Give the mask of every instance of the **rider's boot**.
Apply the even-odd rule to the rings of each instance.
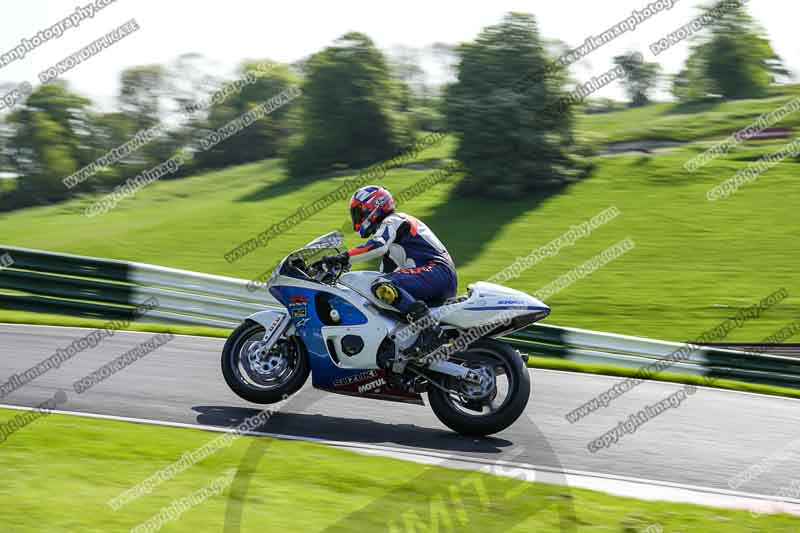
[[[421,301],[417,301],[412,306],[408,313],[407,318],[411,326],[418,332],[418,336],[414,343],[407,349],[403,353],[413,360],[421,360],[442,346],[447,342],[443,335],[443,332],[438,320],[434,317],[427,305]]]

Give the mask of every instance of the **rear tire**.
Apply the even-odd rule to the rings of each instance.
[[[492,339],[484,339],[473,344],[465,352],[457,354],[453,357],[468,361],[477,359],[478,353],[482,357],[489,356],[503,366],[508,374],[509,386],[507,398],[496,412],[484,415],[474,415],[466,414],[455,408],[451,395],[434,386],[429,386],[428,397],[431,408],[439,420],[451,429],[465,436],[485,436],[500,432],[513,424],[523,413],[528,403],[531,390],[530,376],[527,367],[518,353],[508,345]]]
[[[274,384],[259,383],[254,377],[260,377],[246,358],[242,362],[243,351],[247,350],[249,344],[264,337],[265,329],[262,325],[252,321],[245,321],[229,337],[224,346],[221,359],[222,374],[230,389],[241,398],[250,402],[260,404],[270,404],[279,402],[301,389],[309,376],[310,370],[307,352],[303,343],[297,336],[283,339],[286,344],[285,357],[289,366],[285,376],[278,376]]]

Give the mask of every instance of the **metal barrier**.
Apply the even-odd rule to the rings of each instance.
[[[252,292],[244,280],[144,264],[0,246],[0,257],[11,257],[0,268],[0,308],[104,319],[134,319],[155,322],[200,325],[225,328],[235,328],[246,315],[278,304],[264,288]],[[691,345],[577,329],[538,324],[503,339],[509,344],[530,354],[582,362],[640,369],[657,366],[660,372],[701,375],[800,388],[800,358]],[[135,314],[136,308],[153,298],[157,299],[157,308],[141,316]]]
[[[230,328],[235,327],[243,317],[277,303],[266,290],[251,292],[243,280],[151,265],[47,252],[11,247],[0,247],[0,255],[8,254],[14,262],[0,271],[0,297],[0,306],[10,309],[96,318],[133,318],[135,308],[154,296],[158,302],[158,308],[145,314],[140,320]]]
[[[629,368],[642,369],[642,377],[648,377],[645,371],[655,373],[689,374],[757,383],[800,388],[800,359],[789,356],[735,350],[657,340],[578,329],[538,324],[523,331],[518,332],[505,339],[511,345],[530,354],[554,357],[577,362]]]

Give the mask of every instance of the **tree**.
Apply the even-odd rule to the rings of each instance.
[[[119,105],[121,112],[131,117],[136,124],[138,130],[146,129],[158,125],[161,121],[161,101],[168,92],[168,86],[166,82],[165,69],[159,65],[148,65],[129,68],[123,71],[121,75],[121,86],[119,96]]]
[[[84,141],[88,138],[91,127],[88,112],[90,101],[69,91],[63,82],[55,82],[41,86],[34,91],[26,101],[9,116],[8,121],[12,129],[11,137],[5,151],[14,172],[20,175],[18,191],[23,203],[45,203],[66,197],[69,191],[61,181],[90,160],[90,155],[86,150]]]
[[[786,72],[779,57],[772,47],[764,31],[752,18],[743,4],[729,0],[719,0],[702,13],[705,20],[711,21],[704,36],[698,38],[691,50],[686,69],[679,76],[678,93],[686,98],[701,98],[711,95],[718,95],[728,99],[754,98],[766,96],[769,85]]]
[[[9,124],[0,115],[0,174],[13,172],[9,156],[9,151],[10,141],[13,134],[13,131]]]
[[[386,60],[370,38],[360,33],[348,33],[337,40],[335,44],[313,55],[304,67],[307,74],[303,89],[302,140],[291,152],[287,163],[293,177],[326,171],[334,165],[362,166],[391,157],[410,142],[409,128],[397,111],[399,97],[396,83],[392,80]]]
[[[129,139],[140,133],[160,127],[161,133],[138,148],[121,171],[121,178],[131,177],[142,171],[158,165],[171,158],[184,147],[193,131],[194,124],[186,125],[184,120],[179,120],[177,127],[167,128],[165,119],[173,103],[184,104],[193,95],[203,96],[208,90],[207,85],[216,79],[205,71],[209,66],[204,58],[197,54],[186,54],[180,57],[169,69],[161,65],[148,65],[129,68],[122,72],[119,100],[119,109],[126,121],[133,124],[135,128]],[[186,173],[193,163],[186,163],[179,173],[170,175],[174,178]],[[185,74],[184,84],[177,84],[174,79],[177,72]]]
[[[219,68],[211,61],[198,53],[187,53],[179,56],[165,70],[165,85],[169,87],[169,92],[177,107],[178,118],[183,122],[198,118],[187,115],[186,110],[198,102],[209,98],[213,93],[224,82],[219,77],[211,72]]]
[[[563,86],[566,80],[565,71],[548,57],[538,31],[534,16],[528,14],[510,13],[497,25],[484,29],[475,42],[462,45],[459,50],[458,80],[447,89],[446,115],[449,127],[458,136],[459,144],[455,155],[467,171],[467,178],[460,183],[463,193],[515,198],[524,193],[558,186],[579,178],[587,168],[570,152],[575,145],[572,133],[573,117],[571,108],[563,105]]]
[[[640,61],[641,58],[633,54],[627,54],[614,57],[614,63],[623,68],[626,72],[626,77],[623,81],[626,91],[631,102],[631,106],[637,107],[649,103],[649,93],[657,86],[661,68],[659,64]]]
[[[288,67],[264,60],[244,62],[239,69],[239,77],[233,82],[224,83],[220,89],[211,96],[212,105],[208,112],[208,116],[203,125],[208,130],[216,130],[243,115],[255,107],[268,101],[286,89],[299,84],[299,80],[290,71]],[[292,108],[293,102],[276,109],[266,116],[260,119],[209,150],[199,153],[195,161],[200,168],[215,167],[256,161],[277,156],[284,146],[293,129],[294,114]]]
[[[138,128],[130,116],[117,112],[109,113],[98,113],[91,116],[91,132],[85,144],[91,153],[92,161],[104,156],[114,149],[121,146],[134,137]],[[139,151],[101,169],[97,169],[95,173],[84,182],[78,186],[76,190],[89,190],[110,188],[119,183],[135,172],[134,168],[146,165],[148,160],[143,152]]]

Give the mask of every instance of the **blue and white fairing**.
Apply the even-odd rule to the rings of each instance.
[[[455,303],[447,304],[435,310],[442,323],[462,329],[485,327],[494,324],[498,324],[498,330],[492,336],[504,335],[523,328],[548,316],[552,310],[548,306],[536,298],[520,291],[491,283],[483,282],[478,282],[469,285],[467,297],[456,299]]]
[[[276,285],[270,289],[273,296],[286,306],[296,335],[302,339],[308,352],[312,373],[312,382],[314,387],[335,392],[417,403],[421,403],[421,396],[390,387],[384,370],[377,367],[376,356],[382,343],[397,324],[381,315],[372,315],[369,320],[360,302],[351,303],[335,288],[320,290],[308,287]],[[358,340],[356,353],[349,352],[345,347],[348,338]]]
[[[385,378],[386,372],[377,366],[377,356],[389,336],[398,332],[406,324],[377,309],[388,307],[371,292],[370,285],[381,273],[364,271],[345,273],[334,287],[292,272],[291,260],[301,257],[305,260],[316,254],[331,253],[343,243],[342,233],[334,232],[313,241],[302,249],[289,255],[276,269],[269,282],[269,292],[287,309],[263,311],[248,318],[265,326],[267,342],[275,342],[284,334],[293,334],[302,338],[309,355],[313,385],[318,388],[338,392],[421,403],[420,395],[391,389]],[[480,327],[480,336],[495,337],[521,329],[550,315],[550,308],[538,299],[516,290],[485,282],[470,284],[467,296],[456,298],[433,310],[443,326],[465,331]],[[405,348],[414,341],[414,337],[401,339],[399,335],[394,350]]]
[[[277,267],[270,280],[269,291],[286,309],[265,311],[255,314],[249,318],[265,326],[269,339],[273,325],[277,337],[286,332],[299,336],[303,341],[309,356],[313,387],[335,392],[422,404],[420,395],[391,388],[385,379],[386,371],[377,366],[377,354],[382,343],[398,325],[398,321],[370,310],[371,302],[362,295],[342,285],[332,286],[306,279],[285,275],[284,265],[298,257],[308,260],[312,255],[332,253],[342,245],[343,239],[340,232],[334,232],[313,241],[300,250],[291,254]],[[345,348],[348,337],[359,340],[358,350]]]
[[[497,323],[501,326],[504,321],[510,322],[503,334],[522,328],[549,315],[551,310],[548,306],[536,298],[516,290],[486,282],[477,282],[468,286],[468,295],[450,300],[440,307],[434,308],[433,313],[443,325],[466,329]],[[373,295],[370,288],[375,280],[383,275],[381,273],[364,271],[346,273],[341,277],[340,284],[351,289],[370,301],[373,307],[378,307],[390,310],[394,309]]]

